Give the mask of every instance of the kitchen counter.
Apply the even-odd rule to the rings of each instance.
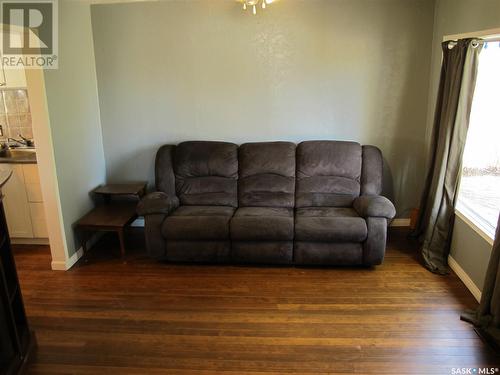
[[[0,163],[9,164],[36,164],[37,162],[36,155],[36,151],[29,151],[11,150],[13,151],[0,152]]]
[[[0,188],[8,181],[12,174],[12,171],[0,171]]]

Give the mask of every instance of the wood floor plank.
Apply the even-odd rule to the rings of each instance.
[[[37,356],[28,371],[33,374],[379,374],[450,374],[452,368],[500,366],[500,360],[476,335],[471,326],[459,320],[460,313],[478,304],[455,274],[444,277],[429,273],[419,264],[415,244],[408,242],[401,231],[390,232],[387,255],[383,265],[375,268],[332,268],[181,265],[160,263],[147,259],[140,233],[131,236],[126,264],[117,258],[118,244],[112,236],[106,236],[88,256],[68,272],[50,271],[50,250],[43,246],[15,246],[15,254],[28,316],[38,338]]]

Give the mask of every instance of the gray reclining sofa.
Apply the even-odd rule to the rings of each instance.
[[[157,151],[155,167],[156,192],[149,193],[138,205],[138,214],[145,216],[146,246],[150,257],[176,262],[247,263],[321,265],[379,265],[384,257],[388,222],[395,216],[395,208],[389,200],[381,195],[383,162],[380,150],[373,146],[363,146],[353,142],[329,141],[305,141],[297,145],[289,142],[246,143],[240,146],[224,142],[192,141],[173,146],[167,144]]]

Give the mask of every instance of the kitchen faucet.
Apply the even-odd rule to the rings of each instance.
[[[17,135],[22,139],[18,139],[10,137],[7,138],[7,142],[12,141],[17,143],[23,146],[28,147],[33,147],[34,145],[34,144],[33,140],[28,139],[23,136],[20,134]]]

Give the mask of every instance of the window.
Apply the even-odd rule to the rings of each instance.
[[[484,46],[479,58],[478,76],[472,105],[470,121],[463,158],[463,166],[456,209],[490,237],[494,238],[500,207],[500,68],[500,42],[487,42]]]

